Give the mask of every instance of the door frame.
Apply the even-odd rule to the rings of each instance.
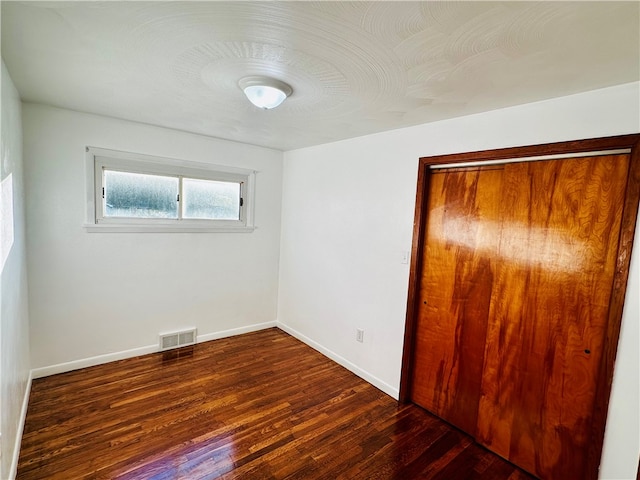
[[[640,197],[640,134],[627,135],[535,145],[424,157],[420,158],[419,163],[407,305],[399,398],[401,402],[410,402],[412,366],[415,343],[421,271],[423,264],[422,256],[428,212],[427,205],[432,165],[452,165],[472,162],[480,164],[501,161],[530,159],[534,157],[560,156],[621,149],[630,149],[629,171],[625,195],[612,292],[609,306],[607,330],[605,334],[602,357],[597,379],[588,455],[587,478],[596,480],[601,458],[608,408],[629,271],[630,260]]]

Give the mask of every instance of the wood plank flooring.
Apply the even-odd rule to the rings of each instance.
[[[296,339],[276,328],[201,344],[169,354],[153,354],[40,379],[33,381],[18,468],[18,479],[154,479],[414,479],[468,480],[473,479],[527,479],[532,478],[511,464],[480,447],[468,437],[415,405],[401,404]]]

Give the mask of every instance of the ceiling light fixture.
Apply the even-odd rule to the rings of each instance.
[[[260,108],[265,109],[273,109],[280,105],[286,98],[292,94],[293,90],[289,85],[281,81],[271,78],[263,76],[250,76],[240,79],[238,83],[251,103]]]

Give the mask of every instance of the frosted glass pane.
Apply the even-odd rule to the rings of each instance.
[[[179,179],[175,177],[170,177],[123,172],[105,170],[105,200],[104,217],[160,218],[177,218],[178,214],[177,200]]]
[[[196,219],[240,220],[240,183],[183,178],[183,218]]]

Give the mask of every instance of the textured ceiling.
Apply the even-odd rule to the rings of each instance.
[[[169,127],[242,142],[286,150],[635,81],[640,78],[640,2],[146,2],[2,2],[2,55],[23,100]],[[259,110],[248,102],[236,83],[243,76],[265,74],[290,83],[295,92],[281,107],[270,111]]]

